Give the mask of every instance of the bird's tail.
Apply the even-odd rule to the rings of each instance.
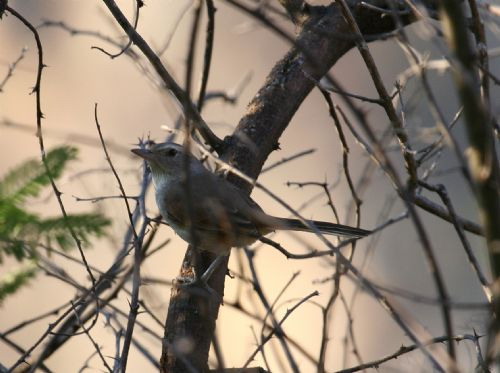
[[[359,228],[352,227],[344,225],[321,221],[310,220],[309,223],[317,228],[321,233],[354,238],[359,238],[367,235],[372,232],[370,231]],[[312,232],[310,228],[304,224],[300,220],[294,219],[282,218],[278,218],[281,225],[280,229],[286,229],[290,230]]]

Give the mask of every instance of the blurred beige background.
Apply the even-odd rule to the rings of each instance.
[[[70,170],[58,183],[67,209],[72,212],[99,209],[112,219],[111,239],[102,239],[86,252],[89,262],[103,270],[111,264],[127,224],[124,204],[119,199],[97,203],[78,202],[71,196],[88,197],[118,194],[116,181],[109,172],[103,171],[72,177],[87,169],[107,169],[93,119],[94,103],[98,103],[100,123],[106,140],[125,148],[123,152],[113,152],[113,161],[129,194],[138,191],[141,162],[126,152],[141,137],[149,135],[158,140],[166,136],[159,126],[174,124],[178,111],[172,101],[162,96],[127,56],[111,59],[90,46],[98,46],[114,53],[117,49],[91,37],[70,35],[59,28],[40,29],[46,65],[42,81],[43,129],[47,148],[63,143],[75,144],[80,150],[79,161],[71,164]],[[222,2],[218,2],[214,56],[208,91],[234,89],[249,72],[252,78],[235,106],[218,102],[207,103],[203,116],[219,136],[229,135],[274,64],[289,48],[282,40]],[[282,150],[272,154],[268,164],[306,149],[315,148],[315,153],[264,174],[259,180],[296,208],[318,193],[320,189],[287,187],[286,181],[337,181],[341,172],[342,154],[336,132],[324,102],[317,92],[313,92],[300,109],[280,141]],[[28,125],[30,130],[2,126],[0,140],[0,175],[29,157],[40,158],[40,153],[35,131],[35,97],[29,94],[35,80],[36,49],[31,35],[13,16],[6,16],[0,23],[0,79],[6,73],[8,64],[17,58],[23,46],[29,47],[27,54],[0,95],[0,119]],[[374,249],[367,253],[368,239],[358,245],[355,264],[360,265],[368,254],[365,275],[380,284],[396,286],[436,298],[435,289],[411,222],[406,220],[384,231]],[[284,296],[284,300],[297,300],[316,289],[322,294],[313,301],[324,305],[331,291],[331,285],[314,282],[331,275],[332,268],[323,259],[302,261],[288,260],[272,249],[264,247],[257,254],[258,271],[268,298],[273,300],[295,271],[301,274]],[[159,48],[175,32],[163,57],[170,71],[183,83],[191,9],[187,10],[177,30],[173,30],[176,21],[186,10],[186,0],[150,1],[141,10],[138,30],[152,46]],[[114,36],[123,35],[99,1],[11,0],[9,4],[36,25],[45,19],[61,20],[74,27]],[[421,212],[434,244],[452,299],[458,301],[481,302],[485,300],[451,226]],[[354,328],[360,353],[365,361],[394,352],[408,340],[380,306],[369,295],[361,294],[354,309]],[[32,285],[7,301],[0,309],[0,330],[69,300],[75,290],[41,274]],[[223,305],[216,328],[228,366],[241,366],[255,346],[252,328],[259,334],[260,324],[241,315],[229,307]],[[297,310],[285,324],[285,330],[314,355],[318,355],[321,332],[321,311],[315,304],[306,304]],[[373,86],[357,51],[351,51],[333,68],[333,74],[350,92],[375,97]],[[143,274],[172,280],[177,274],[186,245],[164,226],[162,237],[172,236],[174,242],[144,265]],[[394,193],[384,175],[378,170],[363,200],[361,227],[369,229],[375,227],[385,200]],[[75,372],[94,349],[85,336],[77,336],[49,359],[48,364],[56,372]],[[393,40],[369,45],[389,89],[396,75],[409,64]],[[339,301],[333,313],[327,367],[330,372],[343,366],[343,341],[348,323]],[[460,214],[476,220],[475,206],[459,174],[456,170],[437,179],[446,184]],[[427,141],[421,129],[432,127],[432,120],[418,91],[408,99],[408,124],[410,133]],[[441,335],[443,330],[440,308],[398,299],[434,336]],[[454,310],[455,333],[484,332],[485,313],[478,309]],[[382,366],[380,371],[428,371],[430,365],[416,352]],[[450,80],[435,73],[435,92],[450,119],[457,105]],[[143,286],[140,291],[155,305],[154,311],[161,320],[165,319],[170,289],[165,287]],[[410,27],[412,37],[420,51],[439,58],[438,41],[430,41],[420,24]],[[305,217],[332,221],[332,215],[323,196],[302,211]],[[114,355],[114,334],[100,322],[93,334],[106,355]],[[46,329],[48,319],[12,336],[20,345],[27,347]],[[341,217],[346,217],[349,194],[343,174],[339,185],[331,192]],[[367,158],[351,138],[351,173],[357,181]],[[33,208],[44,214],[59,214],[57,204],[47,188],[43,198],[33,201]],[[278,215],[286,215],[286,210],[256,189],[253,195],[266,211]],[[128,371],[155,371],[133,347]],[[472,344],[460,343],[458,348],[463,365],[470,368],[476,359]],[[380,123],[380,130],[386,127],[386,119],[378,108],[364,104],[370,123]],[[5,366],[13,363],[19,356],[0,342],[0,360]],[[55,259],[83,283],[88,284],[83,268]],[[484,244],[474,236],[469,235],[476,254],[487,269]],[[237,293],[236,280],[226,279],[226,300],[231,301]],[[275,236],[290,251],[300,247],[294,239],[286,236]],[[314,372],[314,367],[303,358],[298,359],[302,372]],[[148,346],[154,355],[159,357],[160,346],[146,336]],[[133,1],[118,1],[131,18]],[[453,158],[446,154],[443,160],[444,169],[453,168]],[[0,268],[1,274],[17,264],[8,259]],[[402,205],[397,202],[389,215],[396,216],[402,212]],[[315,238],[304,234],[299,237],[314,245],[320,245]],[[282,315],[293,303],[282,303],[276,314]],[[343,289],[347,296],[354,287],[345,279]],[[156,209],[153,199],[148,198],[148,207],[153,215]],[[199,36],[199,57],[203,52],[204,35]],[[100,362],[95,358],[91,364],[95,371],[100,370]],[[234,250],[229,268],[237,270]],[[90,143],[82,144],[77,135],[91,139]],[[122,296],[119,301],[126,310],[128,299]],[[492,61],[492,72],[499,71],[497,61]],[[274,358],[270,358],[276,371],[281,371]],[[349,354],[347,365],[355,364],[355,359]],[[201,65],[200,57],[197,62],[197,78]],[[144,314],[141,320],[153,326]],[[254,365],[263,365],[260,355]],[[251,289],[244,289],[246,299]],[[498,42],[492,35],[492,45]]]

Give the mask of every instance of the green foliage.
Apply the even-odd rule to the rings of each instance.
[[[41,233],[45,234],[49,241],[49,245],[55,241],[64,250],[70,249],[74,244],[74,240],[69,231],[68,226],[72,227],[73,231],[76,235],[84,244],[88,243],[90,236],[101,236],[104,234],[104,230],[109,224],[109,220],[99,214],[94,214],[90,213],[86,214],[68,215],[67,219],[59,218],[49,218],[40,222],[39,229]]]
[[[18,289],[27,284],[29,280],[33,278],[36,274],[37,268],[34,262],[30,262],[29,264],[25,265],[18,269],[9,273],[1,278],[0,279],[0,306],[4,299],[9,295],[15,293]]]
[[[0,198],[16,205],[24,203],[27,197],[37,197],[43,187],[49,185],[50,181],[49,177],[43,164],[37,160],[33,159],[27,161],[9,172],[0,182]],[[76,159],[77,153],[77,149],[69,146],[62,146],[49,151],[46,155],[46,161],[47,167],[53,179],[57,179],[61,176],[62,172],[68,161]]]
[[[12,256],[20,262],[28,260],[32,263],[36,263],[39,247],[47,248],[56,246],[63,250],[68,250],[75,247],[76,243],[71,233],[72,230],[80,242],[87,245],[90,238],[102,236],[110,223],[108,219],[98,213],[75,214],[69,215],[65,218],[62,216],[45,218],[27,210],[29,199],[38,196],[44,187],[50,186],[50,180],[45,167],[42,163],[36,160],[29,160],[7,173],[0,181],[0,264],[6,255]],[[49,151],[46,155],[48,171],[54,180],[60,177],[69,161],[76,159],[78,149],[67,146],[62,146]],[[0,278],[0,302],[6,295],[10,294],[26,283],[36,272],[35,265],[28,268],[23,268],[8,277]]]

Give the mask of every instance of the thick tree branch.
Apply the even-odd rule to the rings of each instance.
[[[263,85],[248,106],[247,112],[238,125],[232,136],[226,137],[219,153],[221,158],[252,178],[257,178],[266,159],[273,150],[279,149],[279,138],[304,100],[317,83],[343,55],[355,45],[347,24],[338,6],[334,4],[327,7],[311,7],[309,18],[303,25],[291,49],[283,59],[276,64]],[[163,372],[190,372],[189,368],[183,361],[188,360],[199,370],[206,370],[206,362],[218,312],[219,304],[211,304],[207,298],[181,288],[173,288],[171,296],[162,355],[161,367]],[[353,7],[358,24],[367,26],[361,31],[373,34],[381,34],[395,28],[392,17],[381,17],[380,13],[361,7]],[[209,285],[222,297],[227,266],[227,261],[212,277]],[[230,180],[249,193],[253,186],[232,175]],[[188,340],[192,349],[182,352],[176,346],[180,340]],[[181,273],[189,273],[190,259],[192,254],[188,250]],[[361,1],[351,1],[350,5],[359,5]],[[210,254],[206,253],[206,258],[210,259]],[[279,32],[283,36],[287,33]]]

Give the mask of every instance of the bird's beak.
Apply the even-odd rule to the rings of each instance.
[[[146,149],[134,148],[135,149],[131,149],[131,152],[148,161],[154,161],[155,159],[154,153],[151,151]]]

